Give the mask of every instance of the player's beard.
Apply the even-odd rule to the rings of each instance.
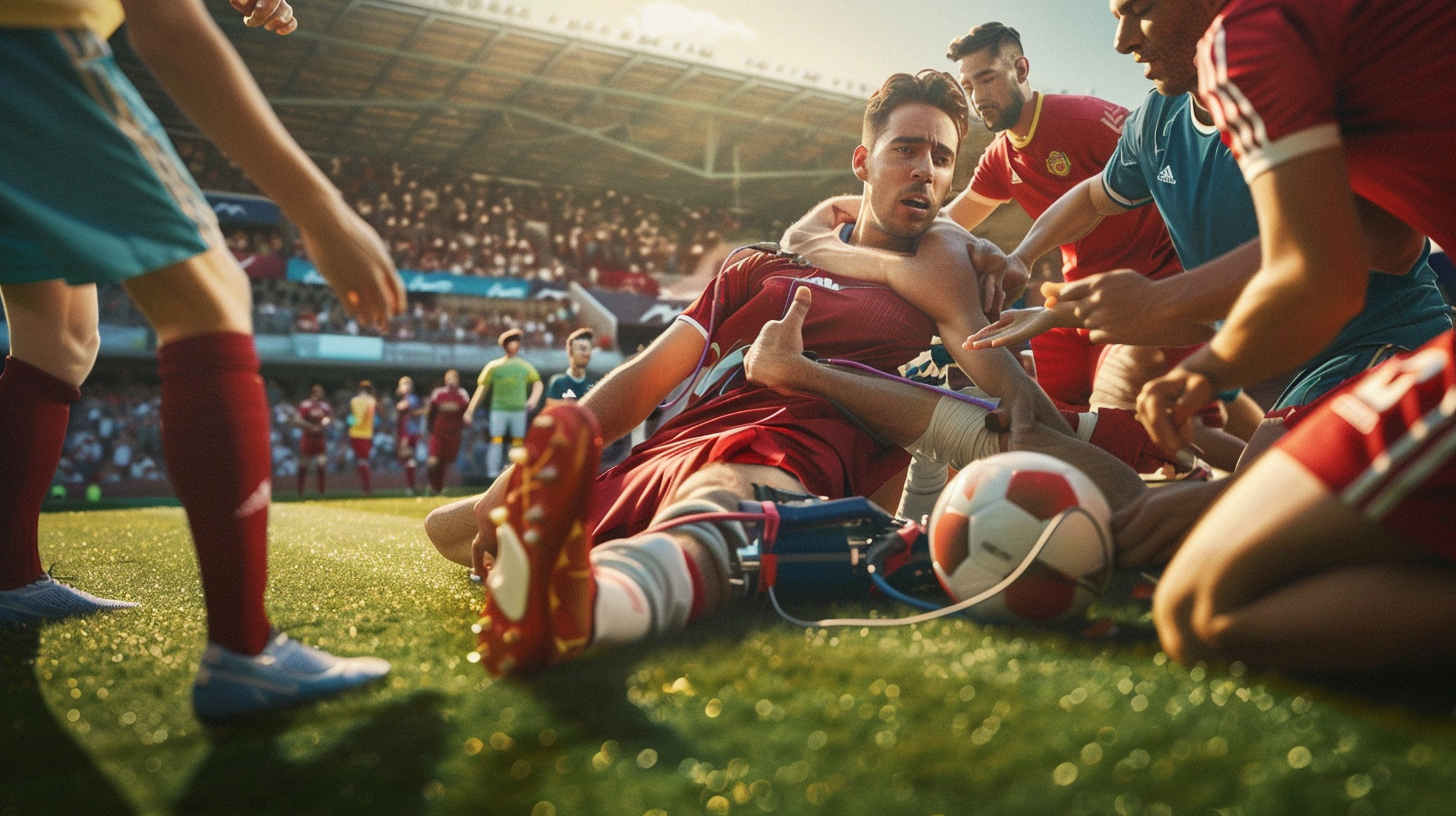
[[[1013,127],[1019,119],[1026,101],[1017,93],[995,119],[991,120],[982,119],[989,132],[999,132],[1007,130]]]

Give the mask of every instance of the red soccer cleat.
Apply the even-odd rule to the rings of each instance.
[[[573,403],[546,408],[533,422],[522,445],[510,453],[513,464],[504,503],[490,511],[490,520],[498,526],[495,565],[488,575],[485,609],[474,629],[478,634],[480,661],[492,676],[533,673],[580,653],[591,643],[596,588],[588,557],[589,538],[584,523],[588,510],[590,487],[598,471],[602,445],[600,425],[590,411]]]

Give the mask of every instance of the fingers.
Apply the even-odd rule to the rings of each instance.
[[[802,331],[802,327],[812,302],[812,291],[809,286],[801,285],[796,287],[793,298],[787,311],[781,321],[786,327],[798,331]]]
[[[998,348],[1015,343],[1014,331],[1006,331],[1010,326],[1010,321],[999,321],[967,339],[962,345],[963,349],[975,351]]]
[[[298,24],[291,6],[286,0],[230,0],[231,6],[244,15],[244,23],[250,27],[263,27],[267,30],[280,35],[285,35],[295,30]]]
[[[1153,441],[1171,455],[1191,446],[1193,431],[1190,418],[1212,398],[1211,388],[1205,378],[1181,368],[1174,368],[1170,373],[1146,383],[1137,401],[1137,417],[1147,430]]]
[[[1045,301],[1045,306],[1048,308],[1054,307],[1061,297],[1061,291],[1065,284],[1053,282],[1045,282],[1041,284],[1040,291]]]
[[[1005,303],[1005,291],[999,276],[988,276],[984,285],[985,290],[982,297],[983,311],[989,318],[996,318],[1001,312]]]

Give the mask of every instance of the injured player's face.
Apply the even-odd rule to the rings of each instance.
[[[864,203],[861,214],[862,225],[855,233],[860,243],[882,249],[903,252],[913,251],[915,240],[928,229],[938,214],[950,191],[958,146],[957,131],[950,117],[935,107],[922,103],[909,103],[895,109],[872,147],[861,146],[855,153],[854,170],[865,183]]]

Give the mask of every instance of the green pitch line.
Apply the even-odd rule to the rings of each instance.
[[[45,515],[42,528],[44,561],[83,589],[144,604],[137,610],[0,634],[0,813],[489,814],[1031,814],[1450,814],[1448,781],[1456,772],[1455,692],[1449,682],[1412,680],[1339,689],[1233,669],[1172,666],[1156,648],[1143,602],[1121,601],[1096,610],[1119,621],[1118,636],[1094,641],[945,620],[911,629],[805,631],[751,606],[709,620],[689,633],[581,660],[530,682],[493,682],[465,660],[480,593],[459,568],[440,560],[422,537],[421,520],[441,499],[395,499],[283,503],[273,506],[269,607],[274,621],[295,636],[341,654],[375,654],[394,661],[395,671],[383,684],[287,715],[222,732],[205,730],[192,718],[187,697],[203,637],[201,600],[183,513],[175,506]],[[847,603],[794,608],[820,614],[901,613],[889,605]]]

